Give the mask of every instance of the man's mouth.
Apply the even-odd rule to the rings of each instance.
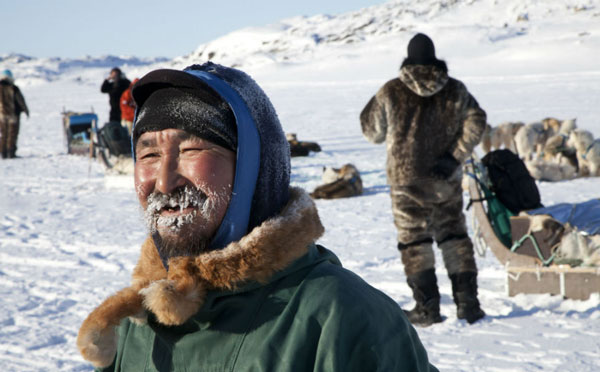
[[[172,207],[168,206],[163,208],[158,212],[161,216],[170,216],[183,215],[191,213],[198,208],[195,206],[189,206],[184,208],[180,207]]]

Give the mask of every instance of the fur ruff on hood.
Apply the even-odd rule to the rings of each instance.
[[[400,80],[410,89],[416,94],[423,97],[428,97],[437,93],[445,86],[449,79],[447,72],[443,69],[434,65],[406,65],[401,68],[399,76]]]
[[[266,285],[276,272],[281,271],[307,252],[308,246],[316,241],[324,232],[315,204],[305,191],[298,188],[290,188],[290,199],[280,214],[265,221],[237,242],[233,242],[223,249],[206,252],[194,257],[179,257],[170,259],[168,274],[164,267],[152,239],[148,238],[143,245],[140,258],[133,273],[132,285],[120,291],[107,299],[87,317],[80,328],[77,345],[84,358],[97,367],[111,365],[116,352],[117,340],[116,328],[123,318],[129,317],[137,323],[144,323],[147,311],[152,312],[160,323],[167,325],[181,325],[201,309],[208,291],[232,290],[254,282]]]

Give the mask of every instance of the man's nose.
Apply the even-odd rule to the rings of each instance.
[[[170,154],[162,157],[159,169],[156,182],[156,190],[164,194],[170,193],[177,188],[184,185],[185,181],[179,171],[178,166],[178,157]]]

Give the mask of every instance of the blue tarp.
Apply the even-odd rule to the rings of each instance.
[[[591,235],[600,234],[600,199],[593,199],[588,201],[576,204],[564,203],[559,204],[548,207],[527,211],[528,214],[533,215],[537,215],[546,214],[551,216],[563,224],[568,223],[573,226],[577,227],[579,231],[584,231]]]
[[[87,114],[72,115],[68,117],[69,123],[69,125],[83,125],[85,124],[90,125],[92,121],[98,121],[98,118],[96,114],[90,113],[85,113]]]

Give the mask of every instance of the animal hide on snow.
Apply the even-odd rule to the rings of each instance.
[[[292,157],[307,156],[312,152],[320,152],[321,148],[319,144],[315,142],[301,141],[297,140],[297,135],[294,133],[287,133],[286,138],[290,147],[290,154]]]
[[[332,199],[349,197],[361,195],[363,191],[362,181],[359,172],[353,164],[346,164],[339,169],[328,167],[324,168],[322,177],[324,184],[316,188],[310,195],[316,199]]]

